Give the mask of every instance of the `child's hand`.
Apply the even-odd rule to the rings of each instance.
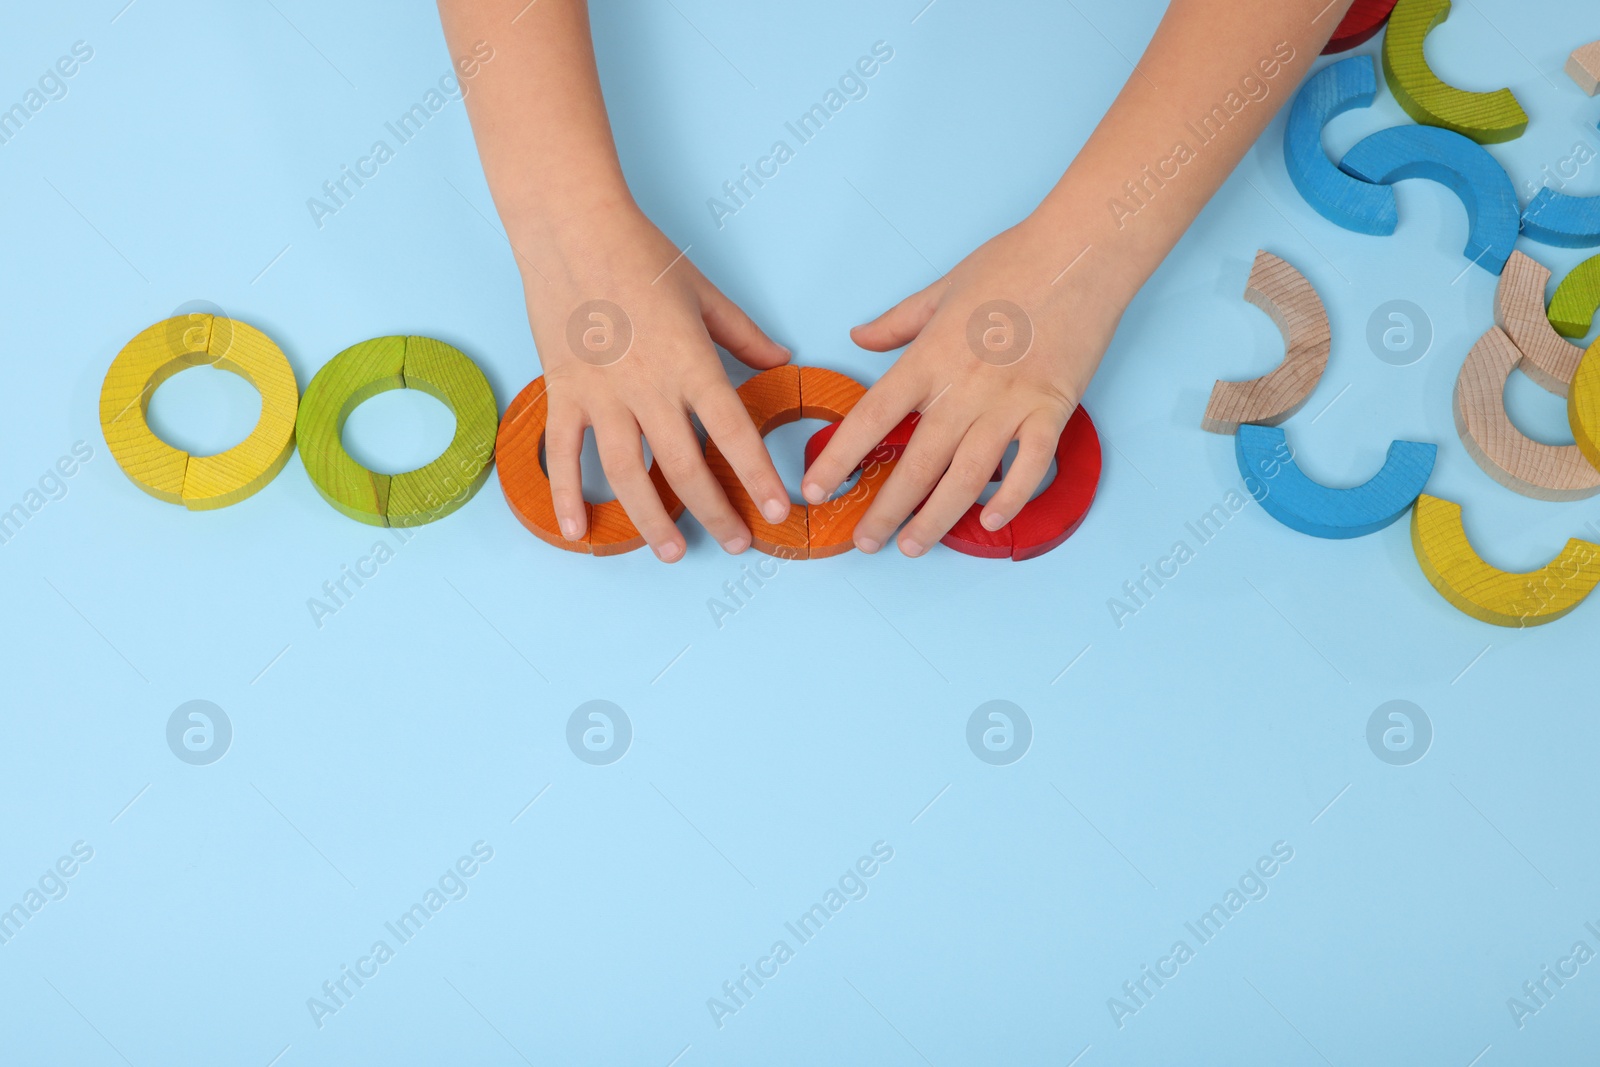
[[[566,538],[582,537],[585,527],[580,464],[584,428],[592,426],[605,474],[625,510],[660,560],[670,562],[682,557],[686,544],[650,481],[640,442],[642,433],[672,488],[717,541],[730,553],[747,549],[752,537],[709,469],[688,413],[693,412],[738,473],[744,486],[771,522],[782,521],[791,504],[762,440],[724,372],[713,341],[750,366],[761,370],[785,363],[790,356],[695,268],[655,226],[630,204],[562,223],[566,235],[544,242],[538,264],[522,260],[529,317],[548,388],[546,459],[556,515]]]
[[[1092,250],[1074,263],[1083,246],[1050,239],[1042,225],[1029,220],[981,245],[941,280],[909,297],[876,320],[851,331],[856,344],[876,352],[911,345],[853,409],[803,479],[803,495],[815,504],[830,495],[891,427],[913,409],[923,413],[907,449],[853,533],[858,549],[875,553],[920,502],[928,500],[899,537],[899,547],[906,556],[919,556],[940,539],[980,494],[1013,439],[1020,450],[1002,484],[980,514],[983,527],[994,531],[1009,522],[1029,499],[1049,469],[1059,436],[1096,370],[1129,297]]]

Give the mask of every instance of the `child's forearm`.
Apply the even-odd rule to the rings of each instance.
[[[453,55],[482,40],[493,46],[498,61],[484,65],[471,84],[467,105],[486,178],[507,231],[519,253],[540,257],[577,222],[588,222],[632,203],[616,154],[593,57],[586,2],[578,0],[438,0],[444,31]]]
[[[1156,269],[1259,136],[1278,109],[1289,100],[1351,3],[1347,0],[1173,0],[1146,51],[1101,123],[1033,217],[1074,246],[1063,248],[1063,267],[1079,249],[1093,246],[1085,261],[1124,303]]]

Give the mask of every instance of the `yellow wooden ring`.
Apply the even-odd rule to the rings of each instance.
[[[250,496],[270,482],[284,466],[293,447],[299,395],[294,371],[277,345],[262,332],[245,323],[209,314],[173,317],[145,328],[124,346],[107,370],[100,397],[100,423],[109,450],[123,471],[139,487],[159,499],[198,510],[226,507]],[[235,373],[250,383],[261,394],[261,412],[256,426],[245,440],[221,453],[195,457],[162,441],[147,425],[148,399],[160,384],[186,367],[208,365]]]

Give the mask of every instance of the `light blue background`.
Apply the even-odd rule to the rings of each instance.
[[[1404,183],[1397,236],[1365,238],[1325,223],[1293,191],[1281,162],[1281,115],[1128,313],[1087,401],[1107,447],[1101,493],[1085,526],[1057,552],[1025,564],[889,553],[787,566],[719,629],[706,604],[758,557],[726,558],[691,520],[685,561],[568,556],[530,537],[491,483],[459,513],[421,531],[321,629],[306,602],[384,536],[329,509],[294,458],[271,486],[235,508],[195,514],[147,498],[118,471],[97,430],[104,369],[129,336],[189,301],[207,299],[276,338],[304,384],[340,348],[380,333],[423,333],[458,344],[484,367],[502,407],[538,370],[513,260],[496,225],[462,105],[455,101],[319,231],[304,205],[450,65],[431,4],[97,0],[13,9],[0,48],[6,106],[79,39],[95,56],[0,153],[6,387],[0,390],[0,507],[8,507],[80,439],[95,457],[1,550],[0,908],[81,839],[95,856],[0,952],[0,1062],[20,1064],[1017,1063],[1515,1064],[1581,1061],[1600,1038],[1600,964],[1590,964],[1519,1031],[1505,1004],[1600,919],[1593,667],[1595,607],[1526,633],[1488,627],[1450,609],[1419,574],[1404,523],[1351,543],[1301,537],[1250,506],[1120,629],[1106,603],[1239,481],[1229,440],[1198,429],[1211,380],[1261,374],[1281,357],[1275,328],[1240,296],[1257,247],[1284,255],[1317,285],[1334,323],[1334,356],[1315,396],[1287,428],[1308,474],[1333,483],[1364,480],[1395,436],[1440,444],[1430,492],[1462,502],[1473,543],[1494,564],[1526,570],[1600,519],[1600,503],[1536,503],[1503,490],[1472,464],[1451,426],[1450,391],[1465,351],[1490,322],[1494,278],[1464,261],[1465,214],[1441,186]],[[1157,24],[1163,4],[806,3],[655,0],[595,5],[598,58],[624,164],[639,201],[669,236],[802,361],[874,380],[886,361],[850,346],[845,330],[927,283],[1036,202],[1085,139]],[[1600,107],[1560,73],[1567,52],[1600,33],[1588,4],[1471,0],[1428,41],[1439,74],[1474,89],[1511,85],[1534,119],[1523,139],[1491,149],[1522,184],[1599,137]],[[718,230],[704,203],[880,39],[895,58],[747,207]],[[1106,1005],[1279,840],[1295,858],[1120,1031]],[[721,1030],[705,1006],[879,840],[895,858]],[[480,839],[495,857],[320,1030],[305,1005]],[[163,387],[155,417],[181,443],[219,447],[251,425],[254,393],[196,370]],[[354,445],[400,469],[431,456],[451,431],[432,401],[386,396],[358,415]],[[1429,355],[1407,368],[1379,362],[1365,342],[1368,315],[1393,297],[1419,303],[1437,332]],[[1433,721],[1432,751],[1410,767],[1380,763],[1364,740],[1368,715],[1389,699],[1414,700]],[[233,723],[232,749],[209,767],[180,763],[164,740],[171,711],[191,698],[217,702]],[[624,707],[636,734],[620,763],[591,767],[566,747],[567,716],[591,698]],[[1022,706],[1035,734],[1020,763],[990,767],[966,747],[967,716],[991,698]],[[1519,379],[1511,408],[1534,434],[1566,441],[1563,403]],[[1330,151],[1406,118],[1384,88],[1375,107],[1331,124]],[[772,437],[792,482],[804,432]],[[1560,275],[1583,255],[1527,245]],[[1600,194],[1594,163],[1567,190]]]

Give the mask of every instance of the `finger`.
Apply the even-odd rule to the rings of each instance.
[[[1049,470],[1060,435],[1065,425],[1066,418],[1038,413],[1025,421],[1017,432],[1018,453],[1006,474],[1001,486],[986,504],[980,517],[980,524],[987,530],[997,530],[1013,519],[1028,502]]]
[[[640,430],[632,415],[623,410],[616,410],[594,418],[597,445],[606,477],[628,516],[662,562],[672,562],[684,555],[684,541],[658,496],[644,464]]]
[[[750,532],[733,508],[707,465],[698,439],[684,412],[666,409],[645,421],[645,437],[650,443],[654,458],[668,482],[688,509],[725,550],[734,555],[743,551],[751,544]]]
[[[689,399],[690,406],[700,419],[708,434],[738,475],[743,486],[769,523],[779,524],[788,516],[791,503],[786,489],[772,462],[763,440],[738,394],[724,379],[704,386]]]
[[[905,345],[919,335],[934,313],[947,283],[942,278],[925,289],[911,295],[873,321],[851,329],[851,337],[858,346],[874,351],[886,351]]]
[[[789,362],[790,351],[769,338],[744,311],[707,280],[700,277],[700,297],[703,322],[711,339],[748,366],[760,370],[768,369]]]
[[[997,420],[978,424],[969,429],[956,451],[948,469],[927,501],[910,520],[900,535],[898,543],[903,554],[910,557],[919,556],[941,539],[976,500],[984,489],[1012,439],[1010,428]]]
[[[924,399],[925,391],[903,362],[897,362],[866,394],[845,417],[821,453],[806,471],[802,481],[802,495],[810,503],[822,503],[853,472],[863,457],[877,445],[900,420]]]
[[[880,491],[856,526],[854,540],[857,548],[866,553],[876,552],[893,534],[906,517],[929,493],[945,474],[970,423],[948,420],[934,420],[926,417],[921,420],[909,444]],[[985,475],[992,473],[992,461]],[[926,548],[919,543],[917,549]]]
[[[551,488],[553,505],[562,535],[569,540],[580,540],[586,532],[587,511],[582,494],[581,453],[586,422],[582,411],[572,404],[552,397],[549,404],[544,441],[546,469]]]

